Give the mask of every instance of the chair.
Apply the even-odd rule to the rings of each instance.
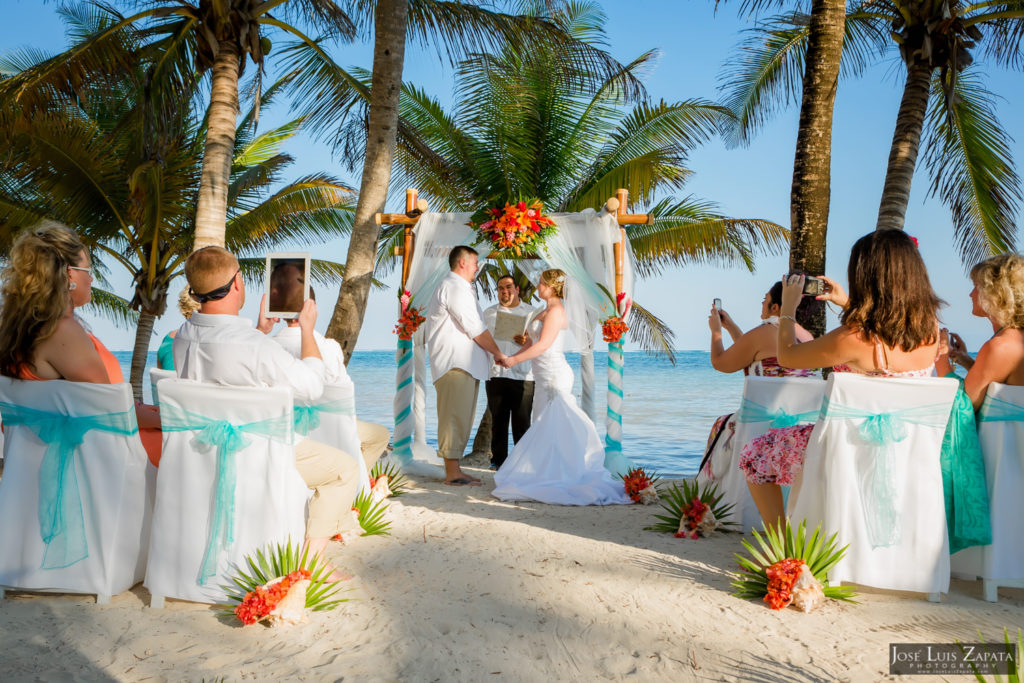
[[[314,403],[298,402],[295,407],[295,430],[297,434],[340,449],[355,459],[359,468],[360,485],[357,492],[369,491],[369,472],[362,455],[361,442],[358,431],[355,407],[354,385],[350,382],[345,384],[325,385],[323,395]]]
[[[794,525],[805,519],[810,529],[820,524],[824,533],[837,535],[838,547],[849,546],[845,556],[828,574],[833,583],[849,582],[886,589],[927,593],[932,601],[949,588],[950,567],[940,460],[941,443],[958,385],[955,380],[935,378],[910,379],[875,378],[849,373],[833,373],[828,381],[821,414],[810,437],[801,476],[791,491],[787,514]]]
[[[227,387],[179,379],[165,379],[160,382],[163,453],[159,472],[145,585],[152,595],[151,607],[161,608],[166,597],[211,603],[225,602],[233,566],[242,565],[244,558],[271,543],[303,542],[305,506],[309,493],[295,466],[292,436],[292,394],[285,388],[266,389]]]
[[[985,600],[997,602],[999,586],[1024,588],[1024,499],[1020,492],[1024,479],[1024,387],[993,383],[988,388],[985,400],[978,415],[978,435],[985,463],[986,479],[989,498],[992,538],[992,545],[968,548],[953,555],[951,559],[954,575],[982,579]]]
[[[149,372],[153,405],[159,405],[158,386],[159,382],[165,379],[175,379],[177,376],[175,371],[161,369],[156,367],[152,367]]]
[[[761,527],[761,516],[750,494],[745,474],[738,466],[743,447],[752,440],[774,427],[813,423],[818,415],[826,385],[824,380],[812,378],[778,378],[749,376],[745,378],[743,397],[731,446],[731,456],[725,468],[717,467],[714,473],[719,492],[723,495],[722,504],[733,504],[733,518],[746,532]]]
[[[98,604],[109,602],[111,596],[125,591],[144,578],[151,512],[152,471],[139,438],[132,391],[130,384],[102,385],[59,380],[30,382],[0,376],[0,404],[6,432],[3,475],[0,486],[0,587],[28,590],[96,594]]]

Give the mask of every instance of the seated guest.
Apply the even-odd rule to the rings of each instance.
[[[102,384],[117,384],[125,382],[117,358],[74,316],[74,309],[90,302],[93,279],[89,254],[75,232],[56,223],[46,222],[38,227],[24,232],[15,240],[2,276],[2,299],[4,303],[0,315],[0,374],[25,380],[64,380]],[[161,441],[159,412],[156,407],[136,403],[136,411],[142,442],[153,465],[159,462]]]
[[[980,409],[989,385],[994,382],[1011,385],[1024,385],[1024,258],[1016,254],[1002,254],[976,264],[969,273],[974,286],[970,294],[973,315],[989,319],[993,332],[992,337],[979,349],[976,360],[969,355],[961,338],[955,334],[949,335],[949,355],[941,355],[937,364],[937,370],[944,375],[952,372],[951,359],[968,370],[964,383],[964,388],[975,409]]]
[[[280,264],[272,271],[270,280],[271,298],[281,297],[285,310],[299,310],[303,303],[302,270],[294,264],[286,262]],[[354,395],[354,385],[347,372],[341,347],[335,340],[329,339],[314,330],[314,337],[325,367],[325,384],[350,387]],[[385,450],[390,439],[390,432],[386,427],[356,419],[356,423],[363,457],[369,471]],[[301,353],[302,332],[297,319],[289,319],[286,327],[272,338],[298,359]],[[309,288],[309,298],[315,301],[315,292]]]
[[[176,335],[177,329],[170,331],[163,339],[157,351],[157,368],[165,370],[174,370],[173,347],[173,339]],[[187,286],[179,293],[178,300],[178,309],[187,321],[194,312],[199,309],[199,305],[191,296]]]
[[[795,314],[802,299],[805,275],[791,275],[783,282],[776,355],[780,364],[792,368],[817,368],[831,366],[838,372],[852,372],[877,377],[925,377],[932,376],[939,346],[938,309],[943,303],[932,289],[925,265],[912,238],[899,229],[871,232],[854,243],[848,265],[849,295],[832,279],[824,277],[825,293],[819,299],[836,303],[843,308],[840,327],[813,341],[799,340]],[[812,424],[770,430],[744,446],[739,465],[746,475],[751,493],[765,524],[777,525],[785,515],[780,486],[793,484],[793,475],[801,469]]]
[[[222,247],[209,246],[192,253],[185,263],[185,274],[193,296],[200,304],[200,310],[180,327],[173,343],[174,361],[179,377],[229,386],[246,387],[289,387],[297,400],[314,401],[322,395],[325,370],[313,333],[316,316],[315,301],[306,301],[298,318],[301,340],[299,358],[294,357],[266,335],[274,324],[264,316],[262,305],[256,329],[238,315],[245,299],[245,290],[237,259]],[[306,541],[310,553],[322,555],[331,536],[357,527],[350,511],[358,485],[358,468],[351,458],[341,450],[304,438],[295,444],[296,467],[308,486],[316,491],[309,502]],[[335,582],[351,577],[335,570],[328,579]]]

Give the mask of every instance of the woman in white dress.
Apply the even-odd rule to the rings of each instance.
[[[594,424],[577,405],[572,393],[573,373],[564,356],[564,335],[568,319],[562,303],[565,281],[564,271],[553,269],[542,272],[537,292],[548,306],[529,324],[529,336],[525,347],[504,362],[507,368],[524,361],[531,361],[535,382],[532,425],[519,441],[495,476],[496,487],[492,495],[503,500],[534,500],[546,503],[568,505],[605,505],[631,502],[625,493],[623,484],[604,468],[604,450]]]

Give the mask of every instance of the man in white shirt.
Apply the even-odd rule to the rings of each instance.
[[[277,266],[271,274],[270,283],[272,298],[275,292],[285,303],[285,310],[296,310],[301,309],[303,293],[302,270],[294,264],[286,262]],[[355,388],[345,366],[343,351],[338,343],[314,331],[314,338],[325,367],[325,384],[345,387],[351,391],[354,397]],[[362,453],[368,472],[383,453],[390,440],[390,431],[384,426],[356,419],[356,426]],[[272,338],[296,358],[300,358],[302,333],[298,319],[286,320],[287,326]],[[310,286],[309,298],[315,301],[315,293]]]
[[[438,454],[444,459],[447,485],[480,485],[480,480],[463,472],[460,465],[472,428],[480,380],[488,379],[491,362],[487,354],[492,354],[497,361],[505,358],[487,329],[472,284],[478,272],[478,253],[468,246],[459,245],[449,253],[450,274],[439,285],[430,302],[426,318],[426,338],[433,381],[437,396],[438,432]]]
[[[520,363],[510,369],[493,362],[485,388],[488,406],[491,416],[491,469],[495,470],[501,467],[508,455],[508,430],[511,421],[513,442],[517,443],[530,426],[534,389],[533,377],[530,363]],[[534,312],[534,308],[520,299],[520,290],[511,274],[498,278],[497,287],[498,303],[484,310],[484,320],[501,352],[509,356],[519,351],[526,324]],[[522,318],[522,327],[515,338],[505,340],[496,335],[496,324],[499,313]]]
[[[315,301],[307,300],[298,317],[301,334],[300,358],[294,357],[266,335],[274,324],[264,316],[262,304],[257,328],[238,316],[245,299],[245,291],[237,260],[231,253],[220,247],[206,247],[191,254],[185,263],[185,273],[194,298],[201,303],[200,310],[179,328],[172,346],[178,377],[223,385],[262,387],[285,386],[291,388],[296,399],[314,401],[323,393],[325,368],[313,334],[316,317]],[[306,533],[308,550],[313,554],[322,554],[331,536],[355,528],[351,510],[358,483],[358,465],[341,450],[305,438],[295,444],[296,467],[308,486],[315,490],[310,502]],[[351,577],[335,570],[328,579],[335,581]]]

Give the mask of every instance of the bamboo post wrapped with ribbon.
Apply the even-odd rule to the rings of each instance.
[[[605,466],[615,471],[614,463],[623,461],[623,424],[622,409],[624,394],[623,384],[624,364],[624,348],[623,335],[628,329],[624,322],[631,303],[623,290],[623,276],[626,239],[625,231],[620,225],[620,239],[613,246],[615,277],[615,315],[604,321],[602,328],[604,340],[608,342],[607,397],[605,451]],[[617,217],[625,216],[628,197],[627,189],[618,189],[614,202],[609,199],[608,208],[615,211]]]

